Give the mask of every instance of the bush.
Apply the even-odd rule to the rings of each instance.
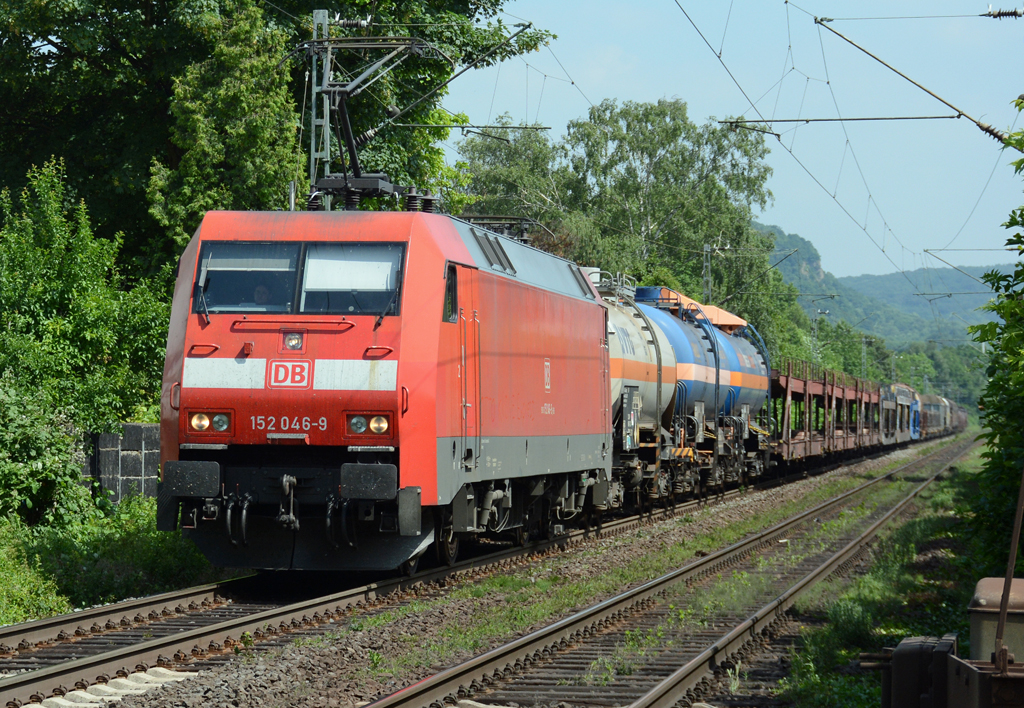
[[[0,574],[0,622],[13,622],[66,611],[69,607],[94,604],[183,587],[212,575],[211,568],[194,546],[179,535],[155,531],[155,500],[132,497],[113,507],[103,496],[95,500],[81,484],[84,433],[114,430],[121,421],[156,417],[169,309],[147,282],[127,284],[114,268],[121,241],[94,238],[85,204],[74,204],[65,186],[62,163],[54,161],[29,171],[27,188],[16,199],[6,190],[0,191]]]
[[[94,238],[85,204],[71,205],[61,162],[54,161],[29,171],[27,188],[15,200],[7,189],[0,192],[0,372],[14,376],[20,389],[40,399],[54,401],[73,414],[73,421],[84,431],[112,430],[118,423],[130,419],[139,406],[153,404],[159,395],[169,309],[144,281],[129,288],[114,267],[121,242]]]
[[[212,579],[215,572],[191,542],[180,535],[157,531],[155,525],[155,499],[131,495],[115,506],[109,516],[95,515],[86,522],[61,528],[38,526],[25,542],[25,552],[42,572],[46,573],[75,606],[85,606],[171,590]]]
[[[10,372],[0,377],[0,518],[16,514],[23,520],[36,522],[45,518],[61,521],[69,510],[55,503],[63,492],[78,483],[84,459],[78,441],[80,437],[66,414],[54,409],[44,399],[18,388]]]
[[[52,521],[62,523],[83,511],[81,495],[75,493],[81,473],[83,432],[108,431],[153,406],[158,401],[169,309],[145,282],[129,288],[114,267],[120,243],[94,238],[85,204],[73,205],[65,185],[62,163],[53,161],[29,171],[27,188],[15,199],[8,190],[0,191],[0,516],[16,513],[27,522]],[[55,503],[63,495],[71,508]]]
[[[842,597],[828,608],[828,621],[837,641],[841,646],[862,648],[871,646],[874,639],[875,620],[871,613],[861,604]]]
[[[0,575],[4,580],[0,585],[0,624],[11,624],[68,612],[72,609],[71,603],[61,593],[56,583],[42,572],[37,564],[29,562],[23,549],[22,542],[29,532],[22,523],[16,520],[0,520]]]
[[[970,327],[977,341],[992,346],[987,369],[988,383],[980,400],[985,430],[981,437],[987,441],[986,462],[979,480],[977,493],[968,504],[975,533],[984,540],[982,556],[978,559],[983,566],[997,568],[1006,557],[1024,461],[1024,431],[1020,424],[1024,416],[1024,303],[1020,295],[1024,285],[1024,261],[1018,260],[1011,275],[992,271],[982,277],[996,295],[982,308],[998,316],[996,321]],[[1024,229],[1024,205],[1012,211],[1005,227],[1011,229]],[[1024,232],[1018,231],[1007,240],[1006,245],[1020,256],[1024,253]],[[1009,135],[1005,144],[1024,152],[1024,130]],[[1024,172],[1024,158],[1013,162],[1017,174]],[[1016,101],[1018,110],[1024,111],[1024,98]],[[1017,571],[1022,572],[1024,563],[1018,560]]]

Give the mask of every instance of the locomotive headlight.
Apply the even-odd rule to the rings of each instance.
[[[198,431],[204,431],[210,426],[210,419],[205,413],[198,413],[191,416],[190,423],[192,428]]]
[[[212,419],[212,426],[217,432],[222,432],[228,429],[230,422],[229,416],[225,414],[215,414]]]
[[[365,417],[361,416],[353,416],[350,420],[349,425],[350,429],[353,433],[360,434],[365,432],[367,428],[367,421]]]
[[[303,343],[303,334],[294,332],[292,333],[287,333],[284,337],[284,345],[286,349],[293,350],[301,350]]]
[[[388,428],[388,421],[386,417],[382,416],[374,416],[369,423],[369,427],[372,432],[378,434],[382,434],[386,432]]]

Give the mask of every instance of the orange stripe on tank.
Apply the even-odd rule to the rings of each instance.
[[[610,373],[612,378],[653,383],[657,383],[657,369],[652,363],[620,358],[610,358]],[[713,384],[715,379],[713,367],[688,363],[676,364],[674,369],[668,366],[663,367],[663,384],[674,380],[699,381]],[[730,371],[722,368],[720,383],[724,385],[761,389],[767,388],[768,378],[762,375]]]
[[[685,363],[676,365],[676,373],[677,379],[687,381],[700,381],[711,384],[715,383],[715,371],[713,367],[688,363]],[[723,385],[737,385],[733,379],[737,374],[726,369],[720,369],[721,377],[719,382]]]
[[[611,378],[642,382],[657,383],[657,368],[653,363],[621,358],[611,358],[609,369]],[[670,366],[662,366],[662,384],[673,384],[675,373]]]
[[[635,360],[619,358],[610,358],[610,369],[611,377],[617,379],[625,379],[637,381],[653,382],[657,382],[657,371],[655,366],[649,363]]]

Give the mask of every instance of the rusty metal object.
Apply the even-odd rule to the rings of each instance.
[[[1024,511],[1024,472],[1022,472],[1022,479],[1019,491],[1009,555],[1001,599],[999,617],[995,641],[995,650],[993,656],[993,661],[1000,676],[1009,676],[1009,665],[1014,659],[1003,642],[1005,628],[1012,581],[1018,553],[1018,545]]]
[[[773,440],[776,454],[784,461],[797,461],[823,454],[863,449],[882,444],[881,392],[878,383],[834,371],[801,360],[784,359],[772,373],[772,402],[776,407],[780,402],[783,410],[774,412],[777,428]]]

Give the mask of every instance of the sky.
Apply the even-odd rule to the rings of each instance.
[[[696,123],[738,116],[772,119],[956,115],[955,111],[813,21],[815,17],[834,19],[826,24],[974,118],[1006,132],[1018,118],[1012,101],[1024,92],[1021,68],[1024,19],[977,18],[990,9],[988,3],[953,0],[858,1],[698,0],[512,0],[505,5],[501,20],[512,25],[525,19],[558,35],[547,48],[493,67],[468,72],[453,83],[444,105],[482,125],[507,112],[514,121],[550,125],[553,139],[563,137],[568,121],[585,118],[590,106],[606,99],[641,102],[681,98]],[[1012,209],[1024,204],[1023,181],[1009,164],[1017,157],[962,116],[958,119],[773,124],[780,138],[769,135],[772,203],[755,218],[811,240],[821,255],[823,268],[838,276],[886,273],[945,265],[938,257],[957,265],[985,265],[1013,262],[1013,255],[1001,250],[1009,233],[1001,226]],[[955,17],[919,19],[851,19],[938,15]],[[452,132],[448,159],[455,159],[459,134]]]

